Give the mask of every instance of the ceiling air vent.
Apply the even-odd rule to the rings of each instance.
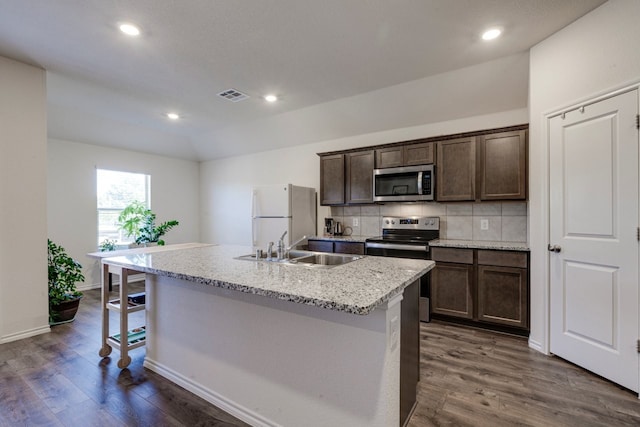
[[[238,102],[249,98],[249,95],[243,93],[235,89],[229,89],[217,94],[220,96],[224,98],[233,102]]]

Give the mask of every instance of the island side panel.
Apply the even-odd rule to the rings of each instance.
[[[361,426],[399,426],[400,342],[400,296],[365,316],[351,314],[262,297],[171,278],[149,274],[147,278],[147,351],[145,366],[164,376],[252,425],[296,425],[315,426],[338,425]]]

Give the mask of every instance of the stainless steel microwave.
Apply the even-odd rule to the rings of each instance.
[[[434,200],[435,186],[434,164],[426,165],[380,169],[375,169],[373,173],[373,181],[374,201],[378,202],[401,201],[430,201]]]

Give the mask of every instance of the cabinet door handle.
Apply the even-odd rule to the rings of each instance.
[[[548,251],[557,253],[561,252],[561,246],[557,245],[554,245],[548,244]]]

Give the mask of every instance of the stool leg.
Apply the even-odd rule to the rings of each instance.
[[[109,292],[111,285],[111,274],[109,271],[109,266],[105,264],[102,264],[103,273],[101,279],[101,301],[102,323],[102,333],[101,348],[99,351],[99,357],[107,357],[112,352],[112,347],[107,342],[109,335],[109,312],[107,309],[107,304],[109,300]],[[108,282],[109,290],[107,287],[107,282]]]

